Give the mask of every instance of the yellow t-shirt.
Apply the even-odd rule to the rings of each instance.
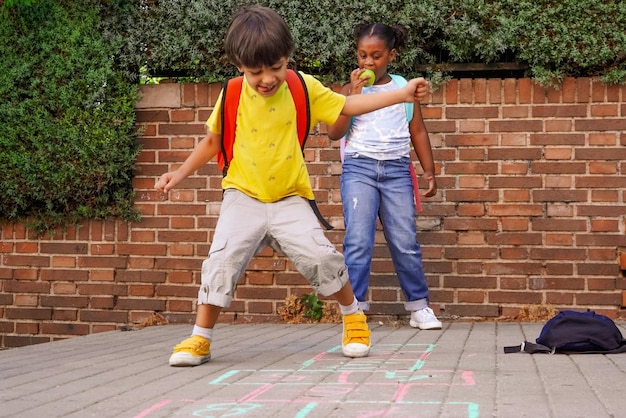
[[[314,199],[309,177],[297,135],[296,111],[294,102],[286,81],[273,96],[265,98],[254,91],[244,79],[237,117],[233,155],[227,175],[222,182],[223,189],[235,188],[263,202],[274,202],[293,195],[299,195],[308,199]],[[310,75],[302,74],[308,91],[311,117],[311,128],[321,121],[330,125],[336,121],[345,103],[345,96],[334,92]],[[206,124],[211,132],[221,135],[221,93],[216,105]]]

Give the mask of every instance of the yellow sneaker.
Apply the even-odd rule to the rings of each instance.
[[[354,358],[368,356],[370,349],[370,331],[366,322],[366,317],[362,310],[359,309],[359,311],[353,314],[343,316],[343,332],[342,349],[344,356]]]
[[[208,361],[211,357],[210,352],[210,341],[203,337],[195,335],[182,341],[180,344],[176,345],[169,359],[170,366],[196,366]]]

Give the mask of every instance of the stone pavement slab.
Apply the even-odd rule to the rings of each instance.
[[[329,324],[292,325],[271,324],[220,325],[215,329],[211,361],[195,368],[174,368],[167,364],[172,347],[190,333],[191,326],[173,325],[148,327],[141,330],[107,332],[55,342],[0,351],[0,417],[118,417],[141,418],[183,417],[273,417],[277,418],[358,417],[626,417],[626,396],[622,386],[626,376],[626,354],[590,355],[504,354],[502,347],[536,339],[543,323],[489,322],[445,322],[443,330],[427,331],[371,323],[373,344],[369,358],[353,359],[342,357],[340,345],[341,325]]]

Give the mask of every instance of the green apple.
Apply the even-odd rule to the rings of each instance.
[[[374,71],[370,70],[371,69],[367,69],[358,77],[361,78],[370,77],[365,85],[367,87],[368,87],[374,84],[375,80],[375,76],[376,78]]]

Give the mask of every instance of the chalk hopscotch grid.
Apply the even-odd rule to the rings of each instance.
[[[340,345],[321,353],[302,363],[301,367],[296,369],[272,369],[256,370],[248,369],[230,370],[208,382],[209,386],[228,387],[234,398],[213,402],[209,399],[178,401],[188,405],[182,407],[189,411],[191,416],[202,417],[223,417],[246,416],[263,411],[264,416],[269,416],[277,405],[281,410],[289,404],[295,418],[305,418],[313,414],[319,417],[320,410],[338,405],[351,407],[355,417],[404,416],[403,413],[414,414],[417,406],[423,414],[425,406],[439,409],[445,403],[435,401],[418,401],[407,399],[412,388],[424,386],[476,385],[471,371],[460,371],[460,376],[450,376],[455,370],[424,369],[426,361],[435,348],[435,344],[379,344],[369,357],[347,361],[328,355],[341,350]],[[479,405],[471,402],[445,402],[446,407],[458,408],[459,416],[478,418]],[[133,418],[144,418],[166,406],[172,407],[175,400],[164,400],[143,411]],[[368,400],[357,396],[373,389],[377,390],[379,400]],[[294,399],[294,390],[302,394]],[[330,374],[332,381],[327,381]]]

